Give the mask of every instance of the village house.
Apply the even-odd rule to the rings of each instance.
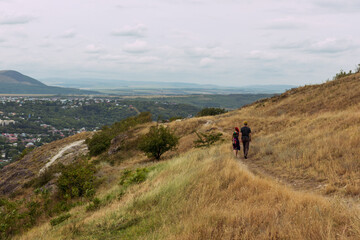
[[[15,121],[13,120],[1,120],[0,118],[0,126],[5,127],[3,126],[8,126],[10,124],[15,124]]]

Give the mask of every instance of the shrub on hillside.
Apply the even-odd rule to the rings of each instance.
[[[108,149],[111,143],[112,136],[106,132],[104,131],[102,132],[96,133],[91,139],[87,139],[86,142],[87,146],[88,144],[89,154],[92,156],[96,156],[100,154]]]
[[[19,221],[22,217],[22,216],[19,212],[19,207],[17,203],[8,201],[8,200],[0,198],[0,239],[5,239],[13,234],[14,234],[19,231]]]
[[[95,178],[96,169],[94,165],[90,164],[85,161],[81,162],[77,162],[72,164],[65,167],[60,176],[57,182],[57,186],[61,197],[65,198],[88,197],[92,197],[95,192],[96,176]]]
[[[55,226],[63,222],[72,216],[70,215],[72,214],[67,213],[67,214],[62,215],[55,218],[50,221],[51,226]]]
[[[92,199],[92,200],[86,208],[86,210],[87,212],[97,210],[99,207],[100,209],[101,200],[99,198],[96,198]]]
[[[226,110],[221,108],[205,108],[201,110],[197,115],[197,117],[208,116],[212,116],[221,114],[226,113]]]
[[[30,148],[25,148],[18,157],[18,159],[21,159],[26,155],[34,150],[34,148],[32,147],[28,147]]]
[[[178,120],[180,120],[184,118],[180,116],[174,116],[176,117],[172,117],[168,120],[171,122]]]
[[[222,133],[207,133],[209,134],[204,133],[200,133],[196,132],[198,139],[194,141],[194,145],[196,148],[203,147],[208,147],[216,142],[220,141],[221,139]]]
[[[153,126],[152,128],[151,126],[149,133],[148,133],[141,138],[138,145],[138,148],[142,151],[149,157],[153,157],[158,160],[160,159],[161,155],[162,155],[166,152],[173,149],[177,146],[179,138],[173,134],[170,130],[171,129],[166,128],[163,126]]]
[[[127,187],[128,186],[132,184],[137,184],[142,182],[145,181],[149,172],[150,171],[146,168],[139,168],[135,170],[137,171],[128,170],[124,170],[123,174],[120,180],[120,185]]]
[[[145,112],[138,115],[134,117],[130,117],[119,122],[114,123],[111,127],[104,126],[101,131],[96,133],[91,139],[89,137],[86,141],[89,150],[90,156],[96,156],[106,151],[110,147],[112,139],[121,133],[124,132],[137,125],[140,124],[152,121],[151,117],[151,113]]]

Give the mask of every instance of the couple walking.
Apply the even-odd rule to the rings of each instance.
[[[248,124],[246,120],[244,123],[244,126],[243,126],[240,131],[239,129],[238,127],[235,127],[235,131],[233,134],[233,141],[232,139],[233,144],[233,148],[235,156],[237,157],[238,153],[238,152],[240,149],[240,142],[239,140],[240,132],[241,131],[241,138],[240,138],[243,144],[244,158],[247,159],[248,152],[249,150],[249,146],[251,139],[251,129],[247,126]]]

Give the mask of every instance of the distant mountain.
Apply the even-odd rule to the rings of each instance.
[[[98,94],[98,92],[92,91],[81,90],[73,88],[54,87],[45,85],[45,84],[35,79],[12,70],[2,70],[0,73],[0,94],[77,94],[81,95],[86,94]]]
[[[181,89],[190,88],[194,89],[199,88],[208,88],[206,89],[220,88],[216,85],[206,84],[186,83],[182,82],[168,82],[146,81],[130,81],[126,80],[106,79],[96,79],[80,78],[74,79],[52,78],[43,79],[43,81],[47,83],[55,86],[70,87],[92,89],[112,89],[116,88],[120,89],[124,88],[131,89],[137,89],[166,88],[183,88]]]
[[[239,87],[232,87],[209,84],[186,83],[180,82],[166,82],[144,81],[133,81],[109,79],[90,79],[82,78],[76,79],[54,78],[43,79],[43,81],[51,85],[65,87],[73,87],[77,88],[98,90],[102,92],[123,95],[148,95],[159,94],[159,89],[163,95],[171,95],[206,94],[225,94],[248,93],[266,93],[270,94],[277,93],[281,93],[295,87],[294,85],[255,85]],[[150,91],[155,89],[157,92]],[[111,90],[110,92],[103,90]]]

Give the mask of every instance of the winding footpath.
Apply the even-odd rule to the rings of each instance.
[[[61,149],[60,150],[55,156],[51,158],[49,162],[42,168],[40,169],[39,174],[40,175],[42,173],[55,162],[58,158],[62,157],[65,152],[70,149],[76,146],[83,144],[85,140],[81,140],[72,143],[66,146]]]

